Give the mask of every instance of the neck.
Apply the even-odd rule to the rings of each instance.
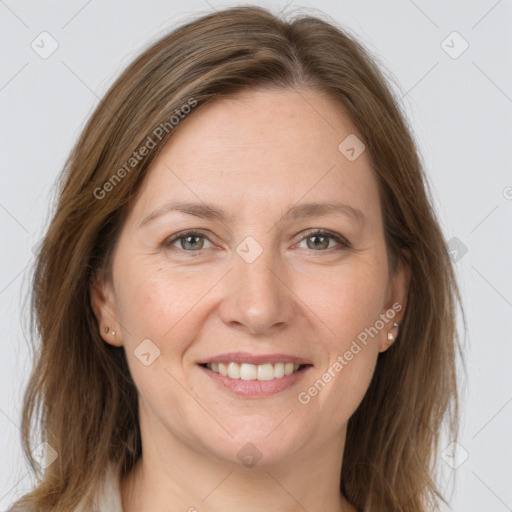
[[[196,446],[189,446],[172,438],[167,430],[166,447],[151,440],[162,439],[162,435],[143,435],[143,456],[128,475],[121,482],[121,492],[123,512],[134,512],[142,510],[152,510],[160,512],[186,511],[191,512],[223,512],[228,509],[240,512],[260,512],[264,510],[278,510],[284,512],[303,512],[307,510],[327,510],[339,512],[356,512],[355,508],[341,495],[339,484],[345,434],[345,430],[335,439],[327,439],[316,445],[303,448],[286,459],[276,463],[247,467],[240,463],[219,459],[206,450],[202,451]]]

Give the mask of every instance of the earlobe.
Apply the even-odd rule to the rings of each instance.
[[[398,335],[400,324],[397,322],[393,322],[392,326],[387,328],[386,336],[383,340],[381,337],[381,341],[379,345],[379,352],[383,352],[389,349],[394,342]]]
[[[390,280],[387,293],[385,309],[389,318],[388,313],[392,318],[392,322],[386,326],[380,338],[379,348],[379,352],[385,352],[394,343],[399,334],[400,327],[405,311],[407,300],[410,277],[410,254],[405,250],[398,263],[397,269]]]
[[[114,346],[121,346],[122,344],[119,330],[117,325],[114,298],[110,283],[102,276],[98,275],[92,281],[89,289],[90,293],[91,306],[97,321],[99,333],[106,342]]]

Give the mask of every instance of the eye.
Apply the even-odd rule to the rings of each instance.
[[[177,242],[179,242],[180,247],[174,247],[174,248],[183,250],[189,252],[198,252],[205,248],[204,245],[204,241],[208,240],[206,236],[198,232],[194,231],[187,231],[178,233],[167,239],[163,243],[165,247],[171,248]]]
[[[333,248],[336,250],[351,248],[350,243],[342,236],[336,233],[320,229],[309,233],[302,239],[300,243],[305,241],[308,248],[313,250],[322,252],[324,250]],[[338,246],[331,247],[331,243],[334,239]]]
[[[313,250],[317,252],[321,252],[330,249],[339,250],[351,248],[351,244],[341,235],[326,230],[318,229],[308,233],[298,244],[306,242],[306,248]],[[208,238],[200,232],[196,231],[184,231],[175,234],[165,240],[162,245],[167,248],[172,249],[182,250],[186,252],[199,252],[209,247],[205,247],[205,240],[209,242]],[[333,240],[338,246],[332,244]],[[179,243],[178,247],[174,244]]]

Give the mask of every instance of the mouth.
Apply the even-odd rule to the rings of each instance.
[[[224,362],[216,363],[216,362],[200,364],[200,366],[224,377],[232,379],[250,381],[254,380],[263,381],[267,381],[282,378],[304,370],[309,364],[302,365],[289,362],[265,363],[261,364],[239,363],[233,361],[229,362]]]
[[[280,354],[270,355],[254,355],[239,352],[217,356],[197,363],[202,372],[214,382],[220,389],[244,398],[263,398],[271,396],[293,387],[304,377],[313,366],[310,361],[289,355]]]

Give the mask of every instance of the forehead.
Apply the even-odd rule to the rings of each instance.
[[[202,201],[222,205],[231,204],[236,212],[241,215],[252,206],[264,211],[279,211],[300,201],[344,201],[359,209],[373,209],[378,201],[377,186],[366,150],[354,160],[349,160],[338,146],[347,138],[356,136],[361,139],[342,106],[326,95],[312,90],[281,89],[277,90],[253,90],[213,101],[182,121],[153,164],[135,205],[139,217],[157,204],[172,199]]]

